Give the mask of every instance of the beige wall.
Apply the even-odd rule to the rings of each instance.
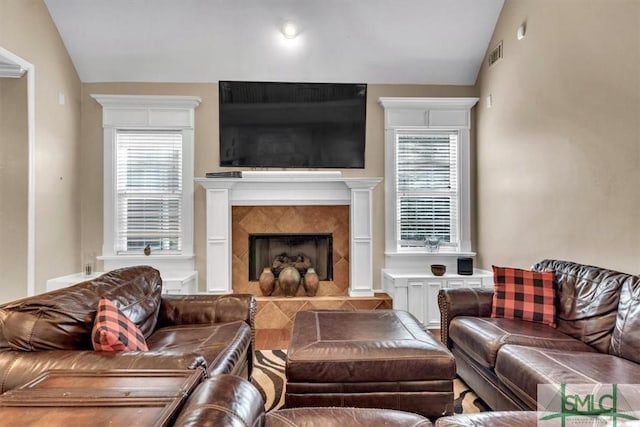
[[[348,176],[384,176],[383,113],[376,100],[382,96],[482,96],[483,100],[474,112],[477,125],[475,154],[478,179],[474,179],[475,232],[479,266],[506,264],[525,267],[546,256],[591,263],[636,273],[640,272],[640,193],[637,189],[640,179],[640,5],[637,0],[594,0],[587,3],[579,0],[507,0],[490,45],[504,39],[505,58],[489,70],[484,64],[476,87],[391,85],[368,85],[366,169],[343,171]],[[0,0],[0,46],[36,65],[36,290],[42,292],[47,278],[78,271],[84,253],[102,253],[102,137],[99,105],[87,95],[94,93],[161,94],[198,95],[204,100],[196,112],[196,176],[218,169],[217,84],[85,84],[81,86],[76,73],[42,0]],[[384,262],[383,185],[374,191],[374,278],[379,289],[379,271]],[[204,191],[197,187],[195,201],[195,231],[196,267],[200,272],[202,290],[204,274]],[[515,38],[516,27],[523,21],[527,22],[527,38],[518,42]],[[488,93],[494,97],[494,108],[487,109],[483,102]],[[59,93],[65,95],[66,105],[58,105]],[[5,281],[0,284],[0,301],[4,287],[13,286]]]
[[[477,226],[479,261],[484,268],[493,264],[526,267],[543,258],[561,258],[640,274],[640,82],[640,3],[636,0],[506,0],[491,42],[504,41],[504,59],[490,68],[483,66],[478,81],[481,103],[477,110]],[[527,28],[526,38],[516,41],[516,29],[525,20]],[[491,93],[494,107],[487,109],[483,101]]]
[[[100,254],[102,250],[102,160],[101,106],[91,98],[90,94],[191,95],[202,97],[202,102],[196,110],[195,127],[195,176],[203,176],[206,172],[220,170],[218,151],[218,84],[169,84],[133,83],[93,83],[82,85],[82,178],[82,251]],[[453,96],[473,96],[476,92],[474,87],[391,85],[368,85],[368,91],[365,169],[347,169],[342,172],[347,176],[384,176],[384,143],[383,110],[377,101],[381,96],[432,96],[436,97]],[[205,289],[204,281],[206,276],[205,251],[205,191],[196,185],[194,213],[196,268],[199,272],[201,290]],[[382,183],[374,190],[374,288],[380,288],[380,271],[384,262],[384,193]]]
[[[0,275],[3,283],[9,284],[0,290],[0,297],[4,301],[16,299],[27,295],[27,203],[28,174],[27,89],[27,76],[19,78],[0,78],[0,242],[4,242],[0,247]]]
[[[37,293],[44,290],[46,279],[76,271],[80,268],[80,230],[77,225],[80,221],[80,216],[78,192],[82,184],[78,172],[79,160],[78,155],[80,116],[80,82],[73,66],[45,5],[42,0],[0,0],[0,46],[12,52],[35,66],[35,204],[36,208],[35,231],[35,285]],[[0,300],[4,299],[2,295],[3,287],[13,286],[3,280],[0,284]],[[59,93],[65,96],[65,105],[59,105]]]

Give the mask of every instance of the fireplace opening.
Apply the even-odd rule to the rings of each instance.
[[[249,281],[257,281],[265,266],[272,268],[276,278],[280,270],[273,269],[274,261],[278,264],[287,259],[296,264],[300,270],[304,264],[305,267],[313,267],[321,281],[333,281],[333,239],[332,234],[249,234]]]

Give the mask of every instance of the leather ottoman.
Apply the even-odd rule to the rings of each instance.
[[[330,311],[319,310],[298,312],[294,320],[292,335],[286,360],[286,377],[285,408],[324,406],[384,408],[414,412],[430,418],[453,413],[453,381],[456,372],[454,357],[440,341],[424,330],[419,322],[408,312],[396,310],[355,311]]]

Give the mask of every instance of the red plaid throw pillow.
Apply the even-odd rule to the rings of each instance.
[[[130,320],[108,299],[101,298],[99,302],[92,332],[92,342],[95,351],[147,351],[148,349],[143,335],[134,323]]]
[[[552,327],[556,327],[555,319],[556,313],[555,299],[554,272],[536,272],[511,268],[506,268],[493,266],[494,280],[494,290],[492,311],[491,318],[519,319],[546,324]]]

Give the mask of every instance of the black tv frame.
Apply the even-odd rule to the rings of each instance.
[[[219,159],[221,167],[337,169],[365,168],[367,84],[361,83],[312,83],[233,81],[219,81]]]

